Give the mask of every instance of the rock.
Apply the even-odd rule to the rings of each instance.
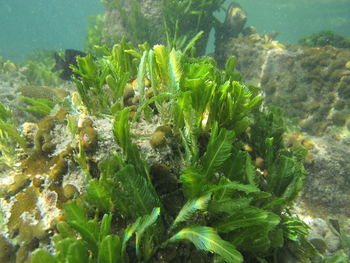
[[[350,60],[350,50],[337,48],[329,46],[317,48],[303,47],[294,45],[284,46],[260,34],[251,35],[220,43],[216,48],[219,64],[223,64],[229,56],[235,56],[237,60],[237,69],[242,75],[245,81],[261,88],[267,104],[282,107],[286,116],[294,120],[296,124],[300,125],[302,132],[311,138],[312,144],[307,141],[302,144],[308,149],[312,156],[305,164],[309,173],[301,199],[306,202],[309,209],[320,214],[317,210],[321,210],[329,214],[342,214],[349,215],[350,199],[350,182],[348,178],[350,171],[350,164],[346,158],[350,150],[350,78],[348,64]]]

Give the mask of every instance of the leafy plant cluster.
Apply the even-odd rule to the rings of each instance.
[[[17,129],[17,127],[14,122],[11,110],[0,102],[0,167],[6,166],[9,167],[13,166],[17,159],[16,160],[17,150],[16,152],[17,143],[22,149],[26,150],[27,148],[26,142]]]
[[[212,253],[203,254],[208,262],[281,262],[286,258],[302,261],[311,256],[315,251],[305,238],[308,232],[307,226],[289,212],[288,207],[302,187],[306,172],[301,164],[306,152],[302,149],[287,150],[283,146],[282,139],[284,124],[279,110],[260,111],[261,99],[257,88],[243,85],[240,81],[240,75],[234,71],[235,59],[230,57],[223,71],[218,70],[215,61],[209,57],[197,58],[188,55],[196,42],[191,40],[182,52],[159,44],[151,48],[145,44],[136,49],[129,43],[123,40],[110,51],[100,47],[106,55],[96,61],[90,55],[78,59],[78,66],[73,70],[79,75],[74,80],[83,102],[91,114],[108,114],[114,117],[113,133],[115,141],[121,148],[123,152],[113,154],[99,165],[100,175],[88,182],[85,195],[65,205],[65,221],[57,225],[59,234],[54,237],[55,251],[53,255],[40,248],[33,255],[32,262],[156,262],[162,257],[174,253],[181,243],[185,244],[192,243],[197,249]],[[158,113],[163,124],[171,127],[178,149],[173,153],[181,155],[183,162],[175,192],[179,200],[183,200],[180,209],[166,202],[166,196],[172,193],[166,187],[160,192],[156,185],[167,185],[167,176],[156,177],[150,173],[150,168],[134,142],[129,126],[142,116],[150,119]],[[137,90],[140,97],[137,111],[131,119],[130,109],[123,104],[123,93],[127,82],[134,79],[137,83]],[[151,98],[145,98],[145,78],[150,80],[153,94]],[[175,260],[188,263],[188,258],[180,253]],[[254,161],[258,157],[264,159],[264,165],[257,167]],[[245,151],[247,144],[253,150]]]
[[[160,19],[151,15],[149,18],[141,9],[141,5],[139,0],[134,0],[130,1],[130,11],[125,10],[125,3],[120,0],[102,0],[107,9],[112,8],[116,8],[120,13],[123,25],[127,29],[128,40],[134,43],[140,43],[147,42],[153,44],[157,44],[163,40],[164,33],[163,30],[152,30],[154,27],[154,21],[151,19],[158,19],[157,23],[162,22],[165,24],[164,29],[173,36],[177,30],[177,41],[176,45],[178,49],[184,48],[186,42],[195,36],[199,31],[203,31],[203,37],[198,41],[197,50],[198,54],[204,55],[210,31],[213,27],[215,28],[220,22],[215,18],[214,13],[220,10],[225,0],[185,0],[181,1],[173,0],[163,0],[158,3],[153,3],[154,8],[158,9],[163,21],[159,21]]]
[[[215,12],[220,10],[225,1],[223,0],[186,0],[182,1],[170,0],[162,0],[162,8],[167,26],[171,29],[175,28],[177,22],[178,24],[179,32],[177,48],[182,48],[184,43],[194,36],[197,32],[202,31],[204,32],[203,36],[198,42],[198,54],[204,55],[210,31],[212,28],[216,28],[219,22],[214,15]],[[173,35],[176,32],[172,32]]]
[[[56,86],[62,83],[62,80],[57,76],[59,75],[51,70],[55,64],[54,55],[54,51],[48,50],[37,50],[32,52],[28,57],[22,64],[24,68],[23,74],[25,75],[27,80],[30,85],[52,86]]]
[[[350,39],[343,36],[333,31],[321,31],[321,32],[313,34],[310,36],[303,38],[299,40],[299,44],[304,45],[310,47],[321,47],[329,45],[339,48],[350,48]]]

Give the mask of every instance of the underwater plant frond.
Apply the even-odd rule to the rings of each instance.
[[[194,226],[192,227],[184,228],[169,239],[168,242],[174,242],[182,240],[188,240],[192,242],[198,249],[215,253],[221,256],[226,262],[235,263],[243,262],[243,258],[239,251],[235,247],[235,246],[228,242],[222,239],[217,233],[214,228],[201,226]]]
[[[115,193],[118,197],[118,203],[123,203],[123,207],[127,207],[127,211],[126,211],[129,215],[134,217],[144,215],[150,213],[154,207],[160,206],[159,199],[154,190],[152,185],[150,185],[142,175],[138,174],[134,166],[129,164],[123,168],[115,174],[115,178],[120,185],[119,189],[115,189]]]
[[[207,192],[207,194],[199,198],[190,200],[186,202],[186,203],[182,208],[175,219],[171,227],[171,229],[176,227],[178,224],[187,220],[198,210],[204,210],[206,209],[211,198],[211,194]]]
[[[31,104],[30,106],[22,107],[20,108],[23,110],[32,112],[37,113],[43,116],[46,116],[50,114],[53,109],[55,105],[55,102],[50,101],[50,100],[38,98],[31,98],[23,96],[19,96],[20,99],[29,104]]]
[[[233,141],[235,137],[235,132],[223,129],[218,130],[218,125],[214,124],[212,128],[210,139],[208,144],[207,149],[202,161],[203,167],[203,171],[204,175],[208,177],[212,177],[215,171],[217,171],[220,166],[230,157],[232,148]]]
[[[151,213],[137,218],[135,222],[127,227],[125,230],[124,235],[122,246],[122,253],[125,254],[126,244],[133,234],[136,234],[136,252],[137,256],[141,261],[141,254],[142,256],[141,247],[141,241],[145,232],[146,231],[156,222],[160,214],[160,208],[158,207],[153,209]],[[150,242],[150,240],[147,241]]]

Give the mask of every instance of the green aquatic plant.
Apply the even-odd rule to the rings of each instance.
[[[27,80],[30,85],[53,86],[57,86],[63,82],[59,77],[57,72],[52,72],[52,68],[54,67],[55,63],[54,55],[54,51],[48,50],[37,50],[29,54],[26,60],[20,65],[24,67],[23,73],[26,77]]]
[[[120,109],[123,105],[123,94],[126,83],[134,77],[137,73],[137,66],[139,59],[139,52],[134,49],[131,43],[127,43],[125,37],[119,43],[114,45],[111,51],[102,47],[96,47],[104,52],[105,56],[96,61],[91,55],[84,57],[77,57],[77,67],[72,66],[74,72],[78,76],[73,76],[73,80],[76,85],[82,101],[90,113],[96,114],[101,113],[109,115],[114,108]],[[140,46],[140,50],[147,47]],[[106,82],[107,86],[103,86]]]
[[[30,105],[29,105],[25,107],[21,107],[21,109],[27,111],[36,113],[42,116],[46,116],[50,114],[56,104],[54,102],[47,99],[33,98],[31,98],[23,96],[19,96],[20,99]]]
[[[12,112],[9,107],[6,106],[0,102],[0,154],[1,152],[0,159],[0,166],[4,165],[9,167],[13,166],[17,159],[17,145],[27,152],[28,149],[25,140],[21,135],[16,126],[13,119]]]
[[[58,225],[59,234],[55,239],[55,256],[40,249],[33,254],[33,263],[47,257],[52,262],[139,262],[154,262],[158,260],[157,255],[168,254],[175,250],[178,242],[191,243],[199,250],[214,253],[215,257],[202,254],[208,262],[220,261],[231,262],[280,262],[286,255],[300,261],[310,258],[315,252],[306,239],[308,228],[301,220],[291,214],[288,208],[302,187],[306,174],[302,164],[305,152],[302,148],[286,149],[283,144],[284,123],[279,110],[261,110],[261,97],[257,88],[245,85],[239,81],[241,76],[234,71],[235,60],[230,58],[224,71],[219,70],[214,60],[210,58],[196,58],[188,54],[189,47],[182,51],[160,45],[150,48],[146,43],[136,50],[124,40],[110,51],[102,48],[106,55],[102,58],[95,60],[90,56],[78,59],[78,67],[74,69],[78,75],[75,80],[82,101],[91,113],[114,115],[113,134],[119,150],[100,162],[97,177],[88,179],[85,195],[78,200],[66,205],[66,222]],[[135,142],[130,127],[141,118],[150,119],[159,114],[162,125],[169,130],[169,140],[173,142],[173,154],[180,156],[181,168],[176,176],[174,189],[159,189],[156,185],[167,185],[167,175],[157,176],[150,173],[149,165]],[[125,104],[123,96],[129,80],[134,80],[140,98],[132,106],[139,108],[134,113]],[[167,203],[166,196],[174,193],[181,204],[177,207]],[[88,157],[81,151],[78,161],[84,168]],[[149,79],[152,96],[146,97],[145,79]],[[258,157],[264,160],[263,165],[258,167],[253,160]],[[181,262],[189,260],[184,255],[177,255]],[[108,88],[110,97],[102,93]],[[111,228],[112,215],[115,223]]]
[[[350,39],[343,36],[333,31],[321,31],[321,32],[313,34],[307,37],[303,38],[299,40],[299,44],[310,47],[321,47],[329,45],[332,46],[339,48],[350,48]]]
[[[130,5],[126,5],[122,0],[101,0],[108,10],[117,9],[120,14],[121,22],[127,36],[128,40],[135,44],[146,42],[153,44],[165,43],[164,35],[176,35],[176,46],[178,50],[183,47],[184,43],[188,41],[201,31],[203,32],[203,37],[197,42],[197,51],[200,56],[204,54],[209,36],[210,30],[215,27],[220,23],[213,14],[217,11],[219,11],[225,1],[223,0],[186,0],[182,1],[172,0],[164,0],[151,3],[142,3],[142,1],[136,0],[130,1]],[[152,11],[143,11],[147,10],[143,5],[152,5]],[[115,41],[115,39],[111,40],[109,36],[104,36],[107,43]],[[164,23],[164,26],[158,25]],[[159,30],[152,30],[156,28]]]
[[[175,35],[178,26],[178,38],[181,42],[185,42],[194,37],[198,32],[203,31],[203,37],[198,41],[197,48],[198,55],[204,55],[209,35],[211,29],[216,27],[220,23],[214,15],[215,11],[219,11],[225,1],[223,0],[186,0],[182,1],[168,0],[163,0],[161,4],[163,14],[167,27],[175,31],[171,33]]]

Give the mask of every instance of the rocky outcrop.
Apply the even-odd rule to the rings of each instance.
[[[310,174],[307,180],[302,198],[310,209],[323,211],[329,214],[341,213],[349,215],[350,211],[346,208],[350,207],[350,166],[347,160],[350,148],[350,50],[331,47],[313,48],[297,46],[285,46],[268,38],[267,36],[254,34],[247,37],[240,37],[225,43],[221,43],[217,50],[217,59],[222,62],[233,54],[237,59],[237,69],[242,75],[246,82],[261,87],[267,104],[279,106],[284,110],[286,116],[293,120],[296,125],[300,126],[302,132],[312,136],[315,147],[311,152],[313,156],[313,161],[307,167]]]
[[[157,39],[159,43],[164,41],[165,37],[163,33],[164,22],[162,16],[161,1],[149,0],[138,1],[120,0],[118,1],[105,1],[105,5],[106,9],[104,17],[103,33],[104,41],[108,44],[113,44],[119,41],[122,37],[126,37],[129,40],[136,43],[142,43],[146,41],[153,43]]]

